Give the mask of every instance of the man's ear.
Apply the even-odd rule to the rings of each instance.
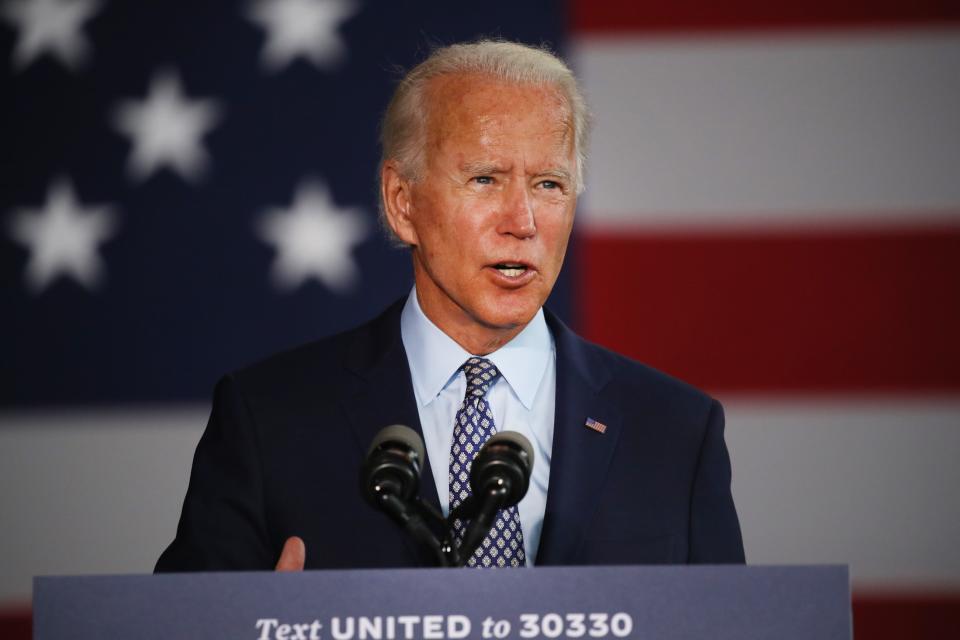
[[[411,220],[412,202],[411,181],[405,178],[401,174],[398,161],[392,159],[385,161],[381,169],[381,196],[387,221],[396,236],[407,245],[418,245],[416,232]]]

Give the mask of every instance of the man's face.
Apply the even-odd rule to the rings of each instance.
[[[478,74],[436,77],[428,87],[429,110],[423,170],[417,180],[407,183],[408,195],[403,201],[408,224],[397,231],[402,239],[413,246],[414,274],[421,306],[430,319],[469,351],[480,353],[491,351],[516,334],[531,320],[550,293],[561,268],[574,217],[576,194],[572,118],[565,101],[554,88],[503,83]]]

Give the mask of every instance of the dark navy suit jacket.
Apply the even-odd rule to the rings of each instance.
[[[212,415],[198,446],[176,538],[158,560],[156,571],[243,570],[272,569],[286,538],[297,534],[306,542],[308,568],[391,567],[430,566],[430,558],[383,514],[368,506],[359,494],[359,468],[372,438],[384,426],[402,423],[420,431],[418,412],[400,332],[401,300],[367,325],[276,356],[224,378],[216,387]],[[730,463],[723,437],[723,413],[720,404],[698,390],[636,362],[582,340],[548,312],[547,321],[556,342],[557,370],[555,430],[545,517],[536,564],[543,565],[699,563],[743,563],[741,534],[730,490]],[[440,507],[429,467],[422,473],[421,496]],[[604,434],[584,426],[588,417],[608,426]]]

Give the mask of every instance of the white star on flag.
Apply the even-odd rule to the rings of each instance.
[[[263,65],[271,72],[276,72],[290,64],[298,56],[305,58],[319,68],[333,68],[344,58],[347,49],[338,31],[340,24],[354,14],[358,8],[348,0],[259,0],[254,2],[248,14],[249,19],[263,28],[267,36],[261,57]]]
[[[85,207],[80,204],[69,181],[62,178],[53,182],[48,191],[45,205],[38,209],[21,209],[14,211],[8,227],[11,237],[28,248],[30,254],[25,273],[27,288],[35,293],[40,293],[61,275],[72,278],[89,289],[94,289],[103,281],[105,268],[97,247],[113,235],[116,225],[114,216],[107,205],[93,205]]]
[[[17,42],[13,52],[13,65],[15,69],[22,70],[42,54],[47,53],[57,58],[67,67],[76,68],[82,64],[89,53],[89,44],[81,32],[82,27],[100,8],[100,0],[13,0],[3,5],[0,15],[18,30]]]
[[[360,208],[337,208],[325,184],[318,180],[306,180],[297,188],[291,207],[286,210],[273,208],[266,211],[257,226],[258,235],[266,243],[275,246],[277,253],[271,271],[272,279],[280,290],[293,291],[310,278],[316,278],[331,290],[343,293],[353,287],[359,279],[359,270],[352,257],[352,252],[368,235],[368,224]]]
[[[187,180],[199,180],[207,169],[209,158],[200,139],[215,126],[220,118],[221,109],[216,101],[208,99],[190,100],[185,96],[177,72],[168,70],[156,74],[151,83],[148,94],[143,101],[128,100],[121,103],[114,112],[113,123],[116,128],[130,137],[133,147],[128,163],[128,171],[135,180],[144,180],[163,167],[168,167]]]

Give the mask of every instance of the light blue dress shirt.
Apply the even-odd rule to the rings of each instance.
[[[529,439],[534,449],[534,465],[528,492],[518,505],[528,566],[533,566],[540,540],[546,503],[554,427],[556,380],[555,344],[541,309],[527,326],[507,344],[485,357],[495,364],[503,375],[487,394],[498,432],[508,430],[519,432]],[[465,394],[466,380],[459,368],[471,355],[430,321],[420,308],[414,287],[407,300],[401,316],[401,333],[408,360],[426,448],[444,515],[449,513],[449,457],[452,444],[454,420]]]

